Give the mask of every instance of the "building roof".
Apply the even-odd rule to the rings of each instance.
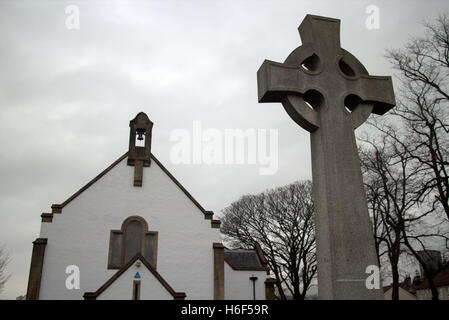
[[[399,286],[398,290],[399,296],[399,300],[416,300],[417,298],[415,293],[408,290],[400,286]],[[392,293],[391,291],[393,290],[391,285],[388,286],[383,288],[384,290],[384,299],[392,299]]]
[[[232,269],[237,270],[267,271],[266,263],[263,258],[261,258],[257,250],[237,249],[232,250],[225,247],[224,252],[224,260]]]
[[[449,286],[449,265],[447,265],[446,268],[441,271],[433,278],[433,282],[435,286],[436,287]],[[416,290],[423,290],[428,289],[430,288],[428,280],[427,279],[424,281],[416,287]]]
[[[83,296],[86,300],[94,300],[111,285],[115,281],[128,269],[139,259],[143,264],[153,275],[162,285],[173,297],[175,299],[184,299],[187,295],[183,292],[176,292],[151,265],[139,252],[124,266],[103,284],[97,291],[93,292],[85,292]]]
[[[399,288],[407,291],[410,292],[412,291],[412,287],[407,284],[406,281],[404,281],[399,283]],[[390,283],[392,284],[383,287],[383,292],[387,292],[389,290],[393,287],[393,283]]]
[[[178,187],[194,204],[203,214],[206,219],[211,220],[211,226],[218,228],[220,227],[220,220],[213,219],[213,212],[204,209],[201,205],[187,190],[162,164],[151,152],[151,158],[160,168]],[[109,166],[66,200],[60,204],[53,204],[51,209],[55,211],[53,212],[61,213],[63,207],[64,207],[86,190],[106,174],[116,166],[122,161],[128,157],[129,152],[126,152]],[[40,216],[47,218],[49,220],[46,222],[51,222],[53,213],[45,213]]]
[[[404,290],[410,293],[414,294],[415,290],[415,288],[413,284],[412,283],[410,276],[408,276],[401,282],[399,282],[399,288]],[[383,291],[384,293],[393,288],[393,283],[390,283],[392,284],[383,287]]]

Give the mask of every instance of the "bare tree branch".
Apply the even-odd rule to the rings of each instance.
[[[287,289],[295,299],[302,300],[316,274],[316,262],[313,205],[311,194],[311,181],[304,181],[273,189],[257,195],[246,195],[223,210],[222,224],[221,231],[225,234],[227,242],[233,247],[252,248],[256,242],[260,245],[275,276],[277,281],[276,285],[281,299],[287,299],[283,290]]]
[[[3,290],[6,283],[10,277],[12,275],[6,274],[6,268],[10,261],[10,257],[3,247],[1,247],[0,250],[0,292]]]

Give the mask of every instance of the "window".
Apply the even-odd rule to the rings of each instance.
[[[124,221],[120,230],[111,230],[110,237],[110,243],[108,263],[108,269],[119,269],[132,259],[138,252],[156,269],[157,255],[157,241],[158,233],[154,231],[148,231],[148,226],[146,222],[143,218],[137,216],[133,216],[128,218]]]
[[[141,281],[139,280],[134,280],[133,283],[133,291],[132,300],[140,300],[140,293]]]
[[[142,252],[142,246],[143,226],[141,221],[137,220],[132,220],[126,224],[124,232],[123,245],[125,264],[134,257],[137,253]]]

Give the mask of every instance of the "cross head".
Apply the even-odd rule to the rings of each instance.
[[[391,109],[395,104],[394,94],[391,77],[377,76],[370,76],[362,64],[351,54],[340,47],[340,20],[326,17],[307,15],[298,28],[303,44],[294,50],[283,63],[265,60],[257,73],[258,81],[258,94],[259,102],[281,102],[289,115],[299,125],[311,133],[321,126],[320,113],[325,112],[344,112],[354,129],[363,123],[372,112],[381,115]]]

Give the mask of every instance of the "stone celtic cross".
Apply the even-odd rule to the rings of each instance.
[[[368,213],[354,131],[360,125],[368,118],[371,113],[383,114],[392,108],[395,104],[391,77],[370,76],[365,68],[355,57],[340,46],[340,20],[324,17],[308,15],[298,28],[303,44],[292,52],[283,63],[265,60],[257,73],[259,102],[281,102],[290,117],[301,127],[310,132],[311,140],[313,191],[315,211],[318,266],[318,290],[320,299],[382,299],[383,295],[381,289],[368,289],[365,282],[369,275],[365,271],[369,265],[378,266],[371,224]]]

